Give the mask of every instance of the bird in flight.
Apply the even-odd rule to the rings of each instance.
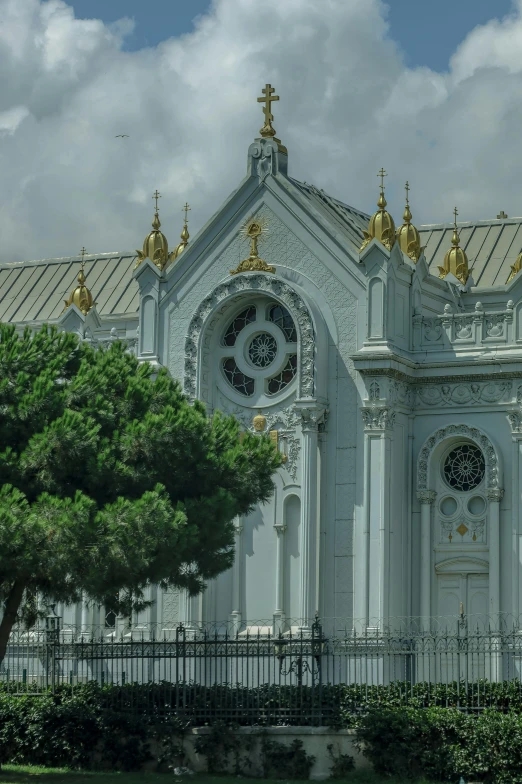
[[[119,134],[121,135],[116,135],[115,138],[129,138],[129,136],[125,134]]]

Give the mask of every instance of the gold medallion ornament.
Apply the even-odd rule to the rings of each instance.
[[[276,136],[276,132],[272,125],[274,118],[271,109],[272,102],[279,101],[280,99],[278,95],[274,95],[275,89],[270,84],[266,84],[264,89],[262,89],[263,97],[257,98],[257,101],[265,104],[263,111],[265,118],[264,126],[260,130],[260,135],[264,138],[273,138],[276,143],[278,144],[280,151],[286,153],[287,149]]]
[[[152,224],[152,230],[145,239],[142,251],[136,250],[137,258],[135,269],[148,257],[162,272],[168,264],[175,259],[175,252],[168,253],[168,243],[166,237],[160,230],[161,225],[158,213],[158,198],[161,197],[157,189],[152,198],[156,201],[154,218]]]
[[[458,212],[456,206],[454,209],[454,226],[452,238],[452,246],[447,252],[444,258],[443,266],[438,266],[439,274],[439,278],[444,279],[448,273],[451,273],[465,286],[471,272],[469,265],[467,256],[465,252],[459,245],[460,242],[457,225],[457,218]]]
[[[380,191],[380,195],[377,204],[379,208],[372,216],[369,222],[367,231],[363,231],[364,240],[358,252],[361,253],[373,239],[377,240],[387,248],[387,250],[391,250],[395,242],[395,225],[392,217],[386,210],[387,203],[384,194],[384,177],[388,175],[382,167],[377,176],[381,178]]]
[[[78,285],[73,291],[70,296],[69,299],[64,301],[64,311],[73,304],[85,315],[97,304],[94,301],[91,293],[85,285],[86,280],[84,272],[84,258],[87,250],[83,247],[80,253],[81,257],[81,268],[77,279]]]
[[[252,424],[255,432],[264,432],[266,425],[266,421],[267,423],[266,417],[262,413],[260,409],[257,415],[254,416]]]
[[[409,198],[408,198],[410,187],[407,181],[405,185],[406,195],[406,203],[403,215],[404,224],[397,229],[396,235],[397,241],[402,251],[416,264],[424,249],[420,243],[420,235],[416,227],[411,223],[412,217],[409,204]]]
[[[230,270],[231,275],[250,271],[275,273],[275,267],[268,264],[258,256],[258,243],[262,238],[268,234],[266,219],[257,219],[249,218],[245,224],[241,232],[246,238],[250,240],[250,254],[248,258],[241,261],[235,270]]]

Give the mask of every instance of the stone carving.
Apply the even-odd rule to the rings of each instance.
[[[421,490],[417,492],[417,498],[421,504],[427,504],[431,505],[435,501],[437,494],[435,491],[429,490]]]
[[[240,292],[261,292],[280,300],[288,308],[298,328],[299,339],[298,397],[312,397],[314,392],[314,367],[315,339],[312,321],[308,309],[299,294],[283,281],[270,275],[258,273],[245,273],[236,275],[228,281],[217,286],[200,304],[192,318],[189,326],[185,344],[184,391],[191,400],[195,399],[197,392],[197,378],[198,352],[201,341],[202,330],[209,315],[217,308],[220,303]]]
[[[512,382],[508,381],[495,382],[491,381],[483,383],[462,383],[451,385],[439,385],[431,384],[416,386],[417,403],[431,406],[450,405],[454,404],[461,405],[477,403],[485,403],[492,404],[505,400],[511,395]]]
[[[486,320],[486,334],[490,337],[502,337],[504,333],[504,315],[497,315],[493,316],[489,316]]]
[[[522,433],[522,411],[511,411],[507,413],[508,419],[510,423],[512,433]]]
[[[442,335],[442,326],[439,320],[435,318],[430,319],[424,319],[423,324],[423,332],[425,341],[430,342],[435,342],[441,339]]]
[[[395,420],[396,416],[396,412],[391,408],[387,407],[370,406],[361,408],[361,412],[365,429],[374,430],[393,430]]]
[[[369,386],[369,393],[368,397],[370,401],[380,400],[380,389],[379,385],[377,381],[372,381]]]
[[[472,545],[476,543],[481,544],[485,542],[485,520],[473,522],[463,518],[453,521],[440,520],[440,527],[441,530],[440,543],[444,544],[452,543],[456,533],[460,538],[456,540],[461,544]]]
[[[179,590],[170,589],[163,593],[162,602],[162,624],[179,621],[180,609],[180,594]]]
[[[428,489],[428,467],[431,454],[438,444],[449,437],[460,436],[468,438],[476,443],[483,452],[486,466],[486,481],[488,489],[499,489],[499,466],[496,451],[488,437],[480,429],[462,424],[452,424],[438,430],[427,439],[419,453],[417,471],[417,491]]]
[[[275,174],[277,167],[276,156],[279,151],[278,144],[274,141],[266,139],[258,139],[249,146],[248,154],[252,159],[252,164],[253,174],[257,173],[260,182],[264,182],[267,176],[271,174]]]
[[[488,488],[486,493],[488,500],[498,502],[502,500],[504,494],[504,490],[500,488]]]
[[[458,339],[469,339],[472,337],[472,333],[473,317],[462,317],[455,320],[455,337]]]

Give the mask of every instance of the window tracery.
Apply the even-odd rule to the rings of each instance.
[[[222,335],[220,353],[220,363],[223,376],[236,393],[246,397],[254,396],[258,399],[264,395],[273,396],[280,393],[291,385],[297,375],[297,328],[290,313],[283,305],[259,296],[247,308],[243,308],[229,323]]]
[[[477,487],[483,481],[485,474],[485,463],[483,454],[477,447],[471,444],[463,444],[453,449],[448,455],[444,463],[443,473],[447,484],[454,489],[461,492],[467,492]]]
[[[244,328],[246,326],[256,320],[256,309],[254,306],[250,306],[236,316],[227,329],[223,338],[223,345],[233,347],[240,333]]]

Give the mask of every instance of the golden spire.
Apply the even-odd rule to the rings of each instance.
[[[188,224],[188,219],[187,214],[191,209],[187,202],[181,210],[185,212],[184,221],[184,225],[180,236],[181,240],[174,252],[173,259],[177,259],[186,247],[188,245],[189,235],[187,224]]]
[[[458,212],[456,206],[454,209],[454,224],[452,238],[452,246],[447,252],[444,258],[443,267],[439,266],[439,278],[444,279],[450,272],[465,286],[471,271],[469,268],[468,258],[464,250],[459,245],[460,241],[457,224],[457,218]]]
[[[419,259],[423,249],[420,244],[420,236],[416,227],[411,224],[412,216],[409,204],[409,193],[410,187],[407,181],[405,185],[406,195],[406,200],[405,209],[403,215],[404,224],[398,228],[396,234],[397,240],[402,251],[416,264]]]
[[[92,308],[96,303],[94,302],[90,291],[85,285],[86,280],[84,272],[84,258],[87,250],[83,246],[80,253],[81,257],[81,268],[77,278],[78,286],[74,289],[69,298],[63,302],[65,303],[64,312],[70,305],[74,304],[85,316]]]
[[[161,196],[156,188],[156,190],[152,197],[155,201],[155,211],[152,223],[152,230],[145,239],[142,251],[136,250],[137,258],[135,269],[148,257],[162,272],[168,263],[172,261],[174,257],[174,253],[168,253],[168,243],[166,237],[160,230],[161,224],[159,219],[158,200]]]
[[[505,284],[512,282],[511,281],[517,274],[522,268],[522,250],[517,257],[514,264],[511,267],[511,271],[509,276]]]
[[[380,194],[377,202],[378,210],[370,219],[367,231],[363,231],[365,239],[359,251],[360,254],[374,238],[380,242],[390,251],[395,243],[395,225],[392,217],[386,210],[387,203],[384,194],[384,177],[388,175],[382,167],[377,176],[381,178],[380,189]]]

